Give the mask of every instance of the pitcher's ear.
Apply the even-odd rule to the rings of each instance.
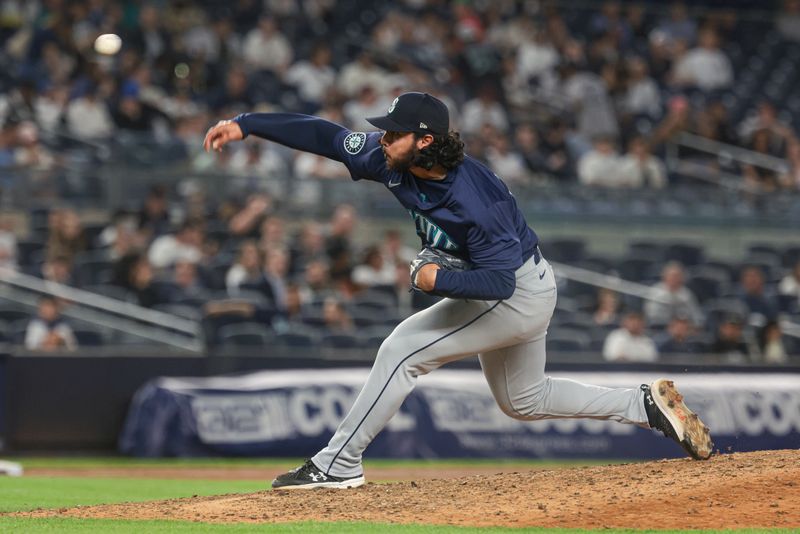
[[[429,134],[425,134],[416,139],[417,148],[421,150],[430,145],[434,142],[434,137]]]

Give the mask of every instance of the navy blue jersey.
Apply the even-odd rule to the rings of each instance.
[[[335,149],[355,180],[366,179],[383,183],[410,213],[423,244],[437,248],[472,262],[479,269],[517,269],[532,255],[537,243],[537,236],[528,226],[513,197],[504,183],[488,168],[473,158],[465,156],[463,163],[449,172],[443,182],[417,179],[409,172],[398,172],[388,168],[380,144],[381,133],[365,133],[343,130],[334,139]]]
[[[284,113],[268,114],[245,114],[235,118],[245,135],[253,134],[298,149],[322,155],[344,163],[355,180],[365,179],[382,183],[410,213],[423,244],[443,250],[473,263],[475,270],[461,272],[441,271],[437,273],[435,292],[449,297],[492,299],[508,298],[514,291],[514,271],[533,255],[538,242],[537,236],[528,226],[507,186],[488,168],[473,158],[465,156],[463,163],[449,172],[443,181],[417,179],[409,172],[398,172],[388,168],[380,143],[381,133],[353,132],[339,125],[315,117]]]

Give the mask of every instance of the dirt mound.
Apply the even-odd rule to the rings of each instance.
[[[697,528],[800,527],[800,450],[785,450],[719,455],[706,462],[687,460],[664,460],[655,462],[470,476],[461,478],[424,480],[385,484],[370,484],[354,490],[266,491],[257,493],[181,499],[157,502],[98,506],[39,511],[17,515],[96,518],[163,519],[220,522],[359,521],[487,526],[536,526],[586,528]]]

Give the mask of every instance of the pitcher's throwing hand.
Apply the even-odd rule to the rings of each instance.
[[[242,130],[237,122],[229,120],[220,121],[208,131],[205,137],[203,145],[206,152],[213,150],[220,151],[224,145],[232,141],[242,140],[244,136]]]

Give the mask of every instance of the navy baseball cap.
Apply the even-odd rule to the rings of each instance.
[[[446,104],[430,94],[417,92],[409,92],[401,95],[392,102],[385,116],[369,118],[365,119],[374,126],[382,130],[394,132],[407,132],[428,133],[434,135],[446,135],[449,130],[449,114]]]

